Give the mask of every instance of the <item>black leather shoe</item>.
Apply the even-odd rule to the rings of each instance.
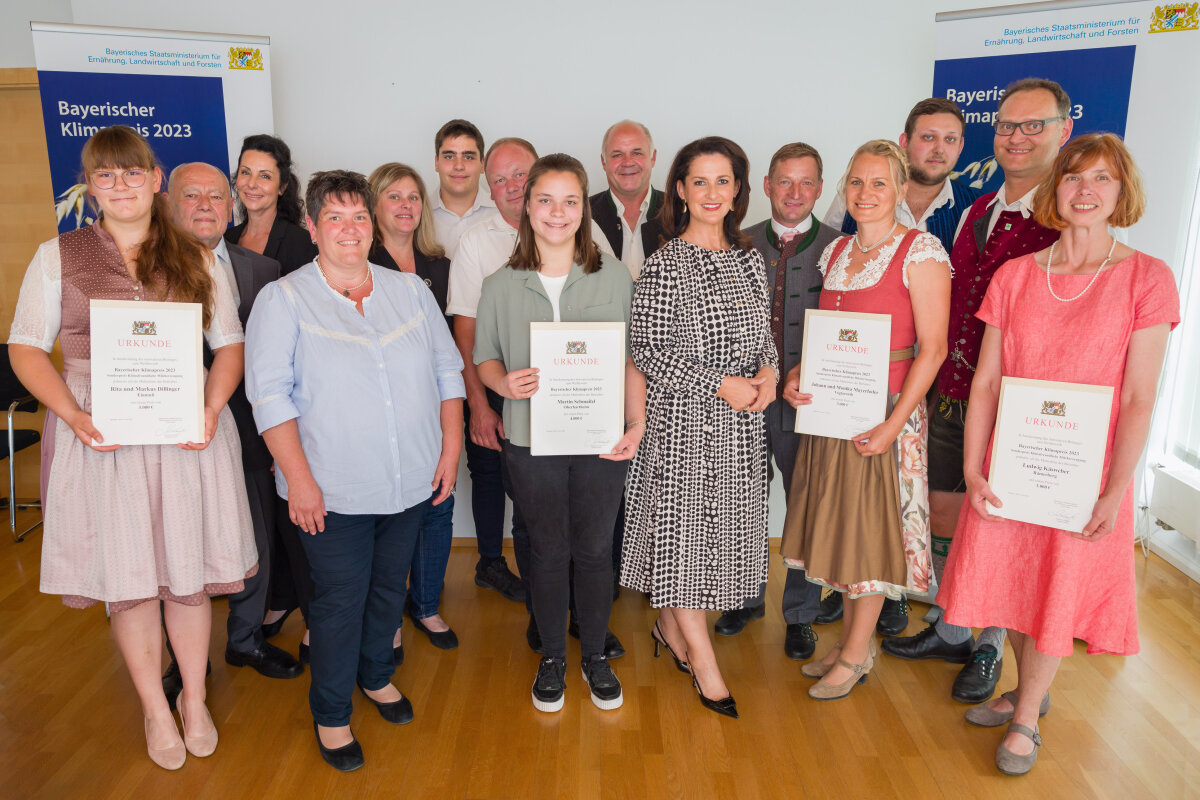
[[[299,677],[303,672],[303,666],[287,652],[265,641],[258,649],[250,652],[237,651],[226,645],[225,660],[227,664],[238,667],[249,666],[268,678],[286,679]]]
[[[403,644],[394,647],[393,649],[394,663],[397,668],[403,664],[405,658],[405,654]]]
[[[475,583],[479,586],[496,590],[509,600],[520,602],[525,602],[526,593],[523,581],[509,570],[505,558],[502,556],[489,562],[479,561],[476,567]]]
[[[813,623],[822,625],[836,622],[842,618],[844,611],[842,592],[830,591],[828,595],[821,600],[818,614]]]
[[[288,609],[279,619],[271,623],[264,623],[261,627],[263,636],[268,639],[273,637],[279,633],[287,619],[294,609]]]
[[[953,699],[961,703],[976,704],[986,702],[992,697],[1002,672],[1002,659],[992,645],[980,645],[971,655],[971,659],[955,678],[951,693]]]
[[[705,696],[701,690],[697,680],[693,673],[693,685],[703,706],[708,709],[716,713],[736,719],[740,718],[739,717],[735,701],[731,694],[723,698],[716,700],[711,699]]]
[[[162,685],[169,707],[172,711],[176,710],[176,705],[177,699],[182,690],[182,680],[177,663],[172,659],[166,671],[162,677]]]
[[[616,635],[610,630],[606,630],[604,644],[604,654],[606,658],[610,660],[622,657],[626,654],[626,650]],[[569,635],[574,638],[579,639],[580,635],[579,627],[576,619],[573,615],[569,617],[568,631]]]
[[[910,607],[906,597],[903,597],[899,600],[885,599],[876,627],[877,632],[882,636],[895,636],[904,631],[908,624]]]
[[[432,645],[440,649],[447,650],[458,648],[459,642],[457,637],[453,630],[437,632],[428,629],[421,620],[414,616],[411,616],[411,620],[414,627],[428,637]]]
[[[298,663],[302,665],[310,664],[310,645],[300,642],[298,649]]]
[[[162,677],[162,685],[169,707],[172,711],[176,710],[177,699],[182,690],[182,680],[177,663],[173,658]],[[211,674],[211,660],[206,665],[206,676]]]
[[[539,655],[544,654],[544,649],[538,628],[535,619],[531,616],[527,627],[526,634],[527,643],[531,650]]]
[[[764,605],[753,607],[729,610],[722,613],[714,627],[716,633],[726,636],[734,636],[741,632],[751,620],[761,618],[766,614]]]
[[[338,748],[331,749],[324,746],[319,735],[317,724],[314,720],[314,731],[322,757],[331,767],[343,772],[349,772],[361,768],[364,764],[364,758],[361,746],[355,738],[348,744]]]
[[[814,654],[817,637],[810,624],[804,623],[787,624],[784,645],[785,656],[793,660],[806,660],[812,658]]]
[[[959,644],[949,644],[937,634],[935,625],[931,624],[918,634],[908,637],[897,637],[884,639],[881,643],[882,650],[890,655],[907,660],[942,659],[952,663],[965,663],[970,659],[972,646],[971,639]]]
[[[400,725],[410,723],[414,718],[413,708],[408,698],[402,695],[399,700],[390,702],[382,702],[375,700],[369,696],[364,688],[360,685],[360,689],[366,698],[375,705],[382,717],[389,723]]]

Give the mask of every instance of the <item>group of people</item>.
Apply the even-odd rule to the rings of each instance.
[[[1033,767],[1056,665],[1080,637],[1092,652],[1135,653],[1132,476],[1145,442],[1169,330],[1179,321],[1179,302],[1170,268],[1118,241],[1111,229],[1134,225],[1146,205],[1136,167],[1118,136],[1095,133],[1073,139],[1068,96],[1053,80],[1021,79],[1000,97],[993,142],[1004,185],[988,195],[949,179],[963,146],[964,115],[952,102],[932,97],[915,105],[897,142],[873,139],[853,152],[824,223],[812,213],[823,190],[823,160],[814,147],[794,141],[775,152],[763,181],[772,216],[743,229],[752,188],[746,153],[725,137],[698,138],[675,154],[663,192],[649,186],[656,153],[647,127],[625,119],[604,133],[601,156],[608,188],[590,195],[585,166],[567,154],[542,156],[522,137],[485,142],[474,124],[452,119],[435,136],[436,193],[406,164],[312,174],[303,201],[288,147],[275,136],[247,136],[231,183],[218,166],[178,165],[166,181],[147,142],[127,127],[102,128],[83,148],[82,167],[99,222],[41,245],[26,275],[9,340],[13,369],[48,409],[42,589],[77,607],[107,602],[115,638],[142,702],[149,757],[168,770],[215,750],[218,734],[204,703],[212,594],[230,594],[226,661],[277,678],[295,678],[311,662],[310,705],[320,754],[339,771],[361,767],[364,755],[349,726],[355,685],[392,724],[412,721],[413,706],[392,681],[403,656],[402,615],[437,647],[454,648],[458,638],[440,612],[458,464],[465,446],[479,554],[474,581],[527,606],[527,644],[540,656],[531,691],[535,709],[553,713],[565,704],[567,634],[580,638],[582,681],[598,709],[619,708],[623,690],[610,662],[626,651],[607,623],[619,585],[644,593],[659,613],[649,633],[691,680],[704,708],[737,718],[737,705],[718,665],[705,611],[722,611],[715,631],[734,636],[765,612],[770,458],[780,472],[788,505],[781,543],[786,656],[804,661],[814,700],[842,699],[869,675],[881,648],[892,657],[966,662],[951,691],[976,726],[1008,726],[995,754],[999,770],[1018,775]],[[89,299],[167,300],[202,304],[206,340],[205,441],[168,446],[108,446],[90,418]],[[1004,375],[1114,387],[1102,491],[1081,534],[1005,520],[987,509],[1004,505],[987,484],[989,443]],[[530,322],[622,322],[627,328],[623,435],[605,455],[532,455],[529,399],[539,391],[539,368],[530,356]],[[794,433],[796,411],[814,400],[799,385],[805,311],[814,309],[890,314],[889,396],[885,420],[850,439]],[[936,622],[906,638],[908,597],[938,585]],[[307,623],[298,659],[268,642],[295,607]],[[993,699],[1007,629],[1017,661],[1018,687]],[[813,625],[842,617],[841,638],[816,660]],[[516,575],[502,555],[505,496],[511,498]],[[58,339],[67,365],[60,376],[47,356]],[[173,661],[159,674],[164,628]]]

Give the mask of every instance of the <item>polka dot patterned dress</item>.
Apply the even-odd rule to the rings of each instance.
[[[757,251],[710,251],[675,238],[646,260],[635,291],[629,342],[634,361],[647,377],[647,430],[629,474],[621,585],[649,594],[652,606],[724,610],[741,606],[746,597],[756,596],[768,573],[767,453],[763,413],[737,412],[716,395],[724,376],[752,377],[763,367],[779,368],[769,322],[769,297],[763,261]]]

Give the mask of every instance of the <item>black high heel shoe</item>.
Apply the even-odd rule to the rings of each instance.
[[[731,694],[719,700],[713,700],[705,696],[701,690],[694,674],[693,675],[693,685],[696,690],[701,702],[703,706],[717,713],[736,719],[740,718],[739,717],[735,701]]]
[[[269,623],[264,623],[261,627],[264,638],[269,639],[274,637],[281,631],[284,624],[294,609],[287,609],[280,618],[273,622]]]
[[[679,671],[687,674],[691,674],[691,670],[689,664],[678,657],[662,635],[657,620],[651,632],[652,639],[654,640],[654,658],[660,657],[660,647],[665,648],[673,659],[676,667]]]

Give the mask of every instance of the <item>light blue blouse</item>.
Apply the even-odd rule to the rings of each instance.
[[[260,432],[296,418],[303,449],[328,511],[345,514],[394,514],[429,499],[434,472],[441,453],[440,405],[443,400],[465,397],[462,360],[432,293],[418,276],[372,266],[374,289],[363,301],[363,315],[358,313],[353,302],[328,286],[314,262],[264,287],[257,297],[246,328],[246,391]],[[286,499],[288,487],[281,470],[276,470],[277,492]]]

